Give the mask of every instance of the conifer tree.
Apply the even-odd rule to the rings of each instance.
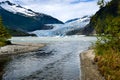
[[[0,16],[0,39],[6,39],[10,38],[10,36],[6,29],[5,28],[2,22],[2,18]]]

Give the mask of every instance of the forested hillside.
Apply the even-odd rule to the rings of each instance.
[[[114,22],[112,23],[117,22],[115,23],[119,22],[120,14],[120,0],[112,0],[112,1],[107,3],[105,7],[104,6],[102,7],[101,8],[91,19],[91,23],[90,21],[91,26],[95,27],[98,34],[99,33],[105,33],[105,29],[108,28],[108,24]],[[115,26],[111,27],[113,29],[116,27],[113,27]],[[97,29],[98,28],[100,29]]]
[[[100,9],[92,18],[90,23],[90,27],[91,25],[95,30],[98,36],[98,40],[97,40],[95,48],[96,56],[95,61],[97,62],[98,66],[98,68],[101,73],[105,78],[105,80],[120,80],[120,75],[119,77],[120,73],[120,0],[113,0],[110,2],[103,5],[104,2],[105,4],[104,0],[99,0]]]

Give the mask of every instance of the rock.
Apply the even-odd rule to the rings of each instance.
[[[35,51],[39,49],[44,46],[46,46],[44,44],[40,44],[30,43],[16,43],[14,44],[5,46],[0,48],[0,55],[4,55],[11,54],[9,55],[22,53],[28,52]]]

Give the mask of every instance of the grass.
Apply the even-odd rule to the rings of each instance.
[[[98,45],[97,45],[95,49],[96,55],[95,59],[94,59],[97,65],[98,65],[98,69],[103,76],[104,76],[105,80],[120,80],[120,53],[119,48],[117,49],[118,48],[114,49],[109,47],[109,46],[110,45],[106,46],[108,44],[100,44]]]

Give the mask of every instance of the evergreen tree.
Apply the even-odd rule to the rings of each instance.
[[[5,28],[2,23],[2,18],[0,16],[0,46],[5,46],[3,45],[11,44],[11,42],[6,40],[11,37]]]
[[[10,37],[10,35],[9,34],[3,25],[1,16],[0,18],[0,38],[5,39],[11,38]]]

